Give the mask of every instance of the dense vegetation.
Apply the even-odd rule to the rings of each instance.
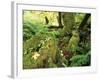
[[[73,67],[86,66],[90,66],[91,64],[91,15],[86,13],[80,13],[62,12],[57,12],[39,11],[29,11],[25,10],[24,12],[23,10],[23,69],[27,69],[42,68],[47,68],[66,67]]]

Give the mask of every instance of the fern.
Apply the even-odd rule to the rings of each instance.
[[[23,30],[23,37],[24,41],[28,40],[29,39],[34,35],[37,33],[42,32],[47,32],[48,30],[45,25],[38,24],[38,22],[36,25],[36,22],[28,21],[24,21]]]
[[[71,63],[70,66],[89,66],[90,64],[91,59],[90,61],[91,58],[89,53],[85,54],[87,55],[78,55],[74,56],[70,59]]]

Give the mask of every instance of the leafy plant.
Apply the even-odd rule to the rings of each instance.
[[[70,66],[89,66],[90,65],[90,61],[91,57],[90,56],[90,52],[85,55],[78,55],[74,56],[70,59],[71,63]]]

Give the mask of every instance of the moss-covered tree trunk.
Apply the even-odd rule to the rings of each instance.
[[[62,42],[61,45],[63,44],[65,45],[61,46],[61,49],[63,50],[63,54],[67,57],[66,58],[70,59],[68,58],[71,58],[76,51],[79,41],[79,32],[78,34],[77,30],[74,29],[75,23],[75,14],[73,13],[68,12],[65,12],[61,13],[63,28],[62,32],[63,32]],[[63,40],[67,40],[65,39],[69,40],[65,43],[64,44],[65,41]],[[68,39],[66,38],[70,38]]]
[[[62,19],[62,23],[64,27],[63,26],[63,31],[66,35],[66,33],[71,34],[72,32],[73,27],[75,24],[75,20],[74,13],[67,12],[63,12],[61,13]]]

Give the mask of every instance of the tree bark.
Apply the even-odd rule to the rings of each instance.
[[[86,14],[84,18],[79,27],[80,30],[85,26],[90,16],[90,14]]]
[[[58,21],[59,27],[61,27],[62,29],[63,25],[62,27],[61,16],[61,12],[58,12]]]
[[[75,20],[74,13],[66,12],[62,12],[61,15],[62,19],[62,23],[64,27],[63,28],[64,33],[66,33],[71,34],[73,29],[73,27],[75,24]]]

